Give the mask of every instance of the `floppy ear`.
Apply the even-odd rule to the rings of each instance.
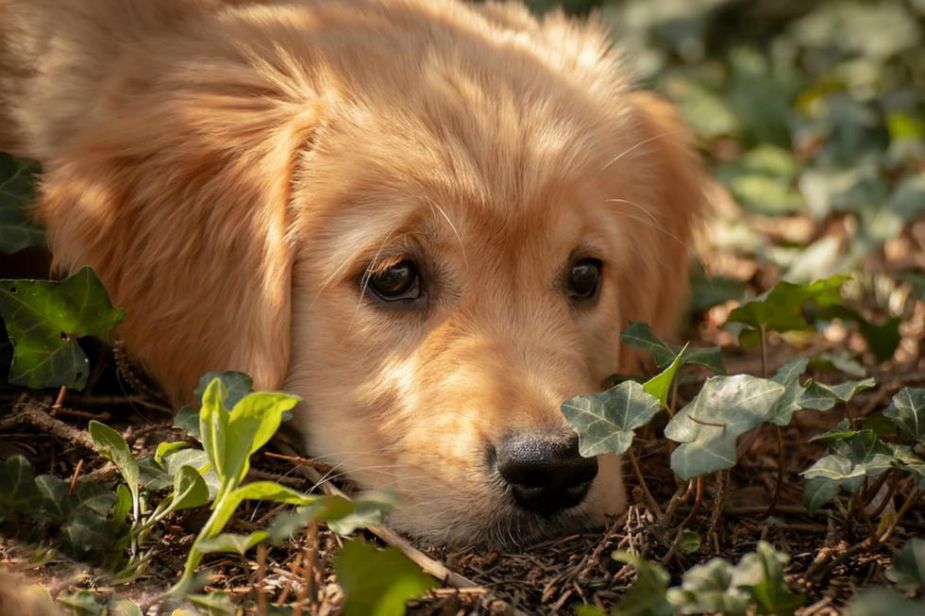
[[[621,286],[624,290],[622,310],[624,321],[640,321],[648,323],[659,336],[673,339],[688,298],[689,286],[688,275],[694,235],[705,212],[705,195],[706,178],[699,160],[692,148],[690,135],[671,104],[650,93],[634,92],[629,97],[639,130],[638,138],[640,146],[638,152],[641,168],[636,178],[637,189],[643,191],[638,202],[647,205],[650,223],[633,235],[637,245]],[[627,349],[623,356],[632,355]]]
[[[49,163],[38,205],[39,216],[47,227],[57,269],[72,270],[87,265],[93,267],[117,305],[126,308],[127,316],[119,331],[129,354],[156,378],[175,401],[189,398],[199,377],[208,370],[240,370],[251,374],[258,388],[280,388],[286,375],[290,350],[290,294],[293,257],[290,198],[302,151],[309,145],[319,108],[295,90],[299,81],[267,77],[250,67],[214,67],[209,71],[178,71],[153,83],[135,84],[140,91],[128,92],[129,84],[108,100],[108,117],[81,131],[62,154]]]

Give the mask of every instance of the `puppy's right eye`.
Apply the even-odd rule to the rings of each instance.
[[[414,300],[421,297],[420,275],[416,266],[412,261],[403,260],[388,268],[370,275],[367,284],[369,289],[380,299],[387,302],[393,302],[405,300]]]

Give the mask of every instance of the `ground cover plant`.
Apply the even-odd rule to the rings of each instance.
[[[388,494],[360,494],[334,470],[297,454],[286,432],[286,419],[297,400],[283,392],[254,392],[247,374],[203,374],[194,406],[174,411],[110,343],[122,315],[90,269],[62,281],[31,280],[17,274],[45,237],[23,212],[35,192],[36,164],[0,154],[0,249],[4,254],[0,301],[4,329],[0,423],[0,562],[43,587],[38,599],[71,614],[302,613],[393,614],[412,613],[747,614],[920,614],[925,612],[925,122],[925,4],[919,0],[744,3],[731,0],[630,0],[623,2],[567,0],[564,9],[580,14],[597,8],[645,83],[672,98],[691,127],[716,184],[709,193],[715,208],[696,271],[687,328],[682,343],[661,340],[642,322],[624,329],[621,342],[647,354],[652,366],[646,378],[614,377],[611,389],[564,400],[563,413],[579,434],[581,454],[619,453],[624,459],[632,506],[607,526],[522,547],[414,548],[382,526],[393,502]],[[560,3],[533,1],[535,11],[549,10]]]

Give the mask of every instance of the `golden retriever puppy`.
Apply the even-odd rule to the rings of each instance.
[[[309,452],[333,464],[364,486],[395,489],[404,503],[390,521],[399,529],[436,542],[525,541],[558,529],[596,522],[626,506],[620,466],[614,457],[583,460],[559,405],[574,394],[593,391],[621,367],[619,331],[630,319],[649,322],[662,334],[669,333],[685,300],[689,240],[702,208],[701,176],[673,110],[651,95],[636,91],[602,27],[554,15],[538,20],[517,4],[466,4],[452,0],[0,0],[1,145],[46,166],[37,210],[60,271],[91,265],[128,315],[120,331],[128,350],[177,401],[187,398],[204,371],[234,369],[250,373],[260,388],[282,388],[303,397],[296,419]]]

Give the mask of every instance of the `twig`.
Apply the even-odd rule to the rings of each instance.
[[[442,563],[431,558],[416,548],[398,534],[384,526],[369,526],[367,530],[389,545],[399,550],[426,573],[442,582],[461,589],[483,588],[475,582],[458,573],[453,572]],[[323,477],[317,470],[309,466],[303,465],[297,467],[297,471],[304,474],[314,482],[319,483],[321,488],[326,494],[347,497],[342,491],[331,483],[322,481]],[[503,602],[509,608],[507,613],[517,616],[528,616],[525,612]],[[287,442],[280,442],[278,446],[289,451],[290,455],[298,457],[298,453]],[[494,598],[495,605],[502,600]],[[494,594],[486,589],[489,595]]]
[[[59,390],[53,403],[50,410],[50,415],[55,416],[62,407],[64,398],[67,392],[67,386],[62,385]]]
[[[259,616],[267,616],[268,610],[266,590],[264,587],[266,574],[267,548],[265,544],[261,543],[257,548],[257,579],[255,584],[257,593],[257,608]]]
[[[82,458],[78,460],[78,461],[69,484],[69,494],[72,496],[76,494],[78,484],[81,473],[84,463],[84,459]]]
[[[639,466],[637,459],[631,447],[627,450],[627,454],[648,504],[655,514],[657,519],[660,520],[665,517],[658,503],[650,491]]]
[[[315,460],[296,455],[286,455],[273,452],[266,452],[265,454],[268,458],[281,460],[300,465],[308,466],[317,470],[324,472],[329,472],[335,468],[328,464]]]
[[[18,424],[30,424],[41,430],[89,450],[94,450],[94,443],[87,432],[78,430],[65,423],[50,416],[43,407],[31,401],[24,395],[14,406],[13,415],[0,423],[0,431]]]
[[[690,511],[678,528],[675,537],[667,554],[662,560],[663,564],[669,563],[674,556],[683,536],[683,531],[692,520],[703,500],[703,478],[699,476],[696,480],[696,494],[694,503]]]

